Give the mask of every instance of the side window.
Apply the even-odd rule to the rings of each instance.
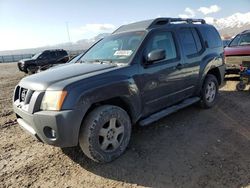
[[[153,35],[149,42],[147,46],[147,51],[148,53],[152,51],[153,50],[161,49],[165,50],[166,54],[166,58],[165,60],[175,59],[177,56],[176,47],[174,42],[173,37],[171,32],[160,32],[162,33],[158,33],[154,35]]]
[[[201,48],[201,43],[200,45],[196,44],[196,43],[195,39],[193,35],[193,31],[192,30],[187,28],[182,28],[184,29],[181,29],[179,33],[181,42],[183,47],[184,54],[187,56],[193,55],[198,53],[200,50],[197,48]],[[197,36],[197,33],[196,34]]]
[[[39,59],[47,59],[49,55],[49,53],[47,52],[43,52],[39,57]]]
[[[200,38],[196,30],[197,29],[192,29],[192,31],[195,41],[197,50],[199,53],[202,49],[202,46]]]
[[[207,27],[205,27],[201,28],[203,38],[207,41],[208,45],[209,48],[213,48],[220,47],[222,46],[222,42],[219,34],[215,28],[211,26]]]

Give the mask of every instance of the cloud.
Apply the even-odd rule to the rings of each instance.
[[[206,22],[206,23],[210,24],[214,24],[215,21],[216,23],[216,19],[212,17],[206,17],[204,18]]]
[[[110,33],[114,31],[116,27],[112,24],[102,24],[96,23],[98,24],[87,24],[77,28],[74,28],[70,29],[70,35],[72,39],[72,41],[76,41],[80,38],[85,38],[85,39],[94,37],[95,36],[102,33]]]
[[[184,12],[186,13],[184,14],[179,14],[179,17],[184,18],[191,18],[195,17],[195,11],[192,9],[188,7],[186,8],[185,8]]]
[[[217,5],[212,5],[209,7],[201,7],[197,10],[200,12],[204,14],[205,15],[218,12],[222,9]]]

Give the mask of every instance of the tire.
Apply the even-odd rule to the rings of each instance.
[[[213,107],[216,102],[217,97],[218,93],[218,89],[219,87],[217,79],[214,75],[210,74],[208,74],[205,79],[202,87],[201,96],[200,106],[203,108],[209,108]]]
[[[29,75],[36,73],[37,69],[37,67],[33,65],[31,65],[27,67],[27,71]]]
[[[237,91],[242,91],[246,88],[246,84],[239,82],[236,86]]]
[[[98,107],[88,114],[81,127],[79,137],[79,144],[84,154],[91,159],[97,162],[101,163],[105,163],[110,162],[119,157],[125,150],[129,142],[131,133],[131,122],[129,117],[126,111],[119,107],[110,105],[104,105],[99,107]]]

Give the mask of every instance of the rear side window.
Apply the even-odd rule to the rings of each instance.
[[[205,27],[201,28],[202,32],[202,34],[203,38],[207,41],[208,45],[209,48],[213,48],[220,47],[222,46],[222,42],[220,36],[217,31],[214,27],[210,26],[211,27]]]
[[[176,48],[173,38],[172,33],[170,32],[161,32],[153,35],[150,40],[147,47],[147,51],[149,52],[153,50],[161,49],[165,50],[166,54],[166,58],[165,60],[175,59],[177,57]]]
[[[191,28],[182,28],[179,33],[181,41],[183,48],[184,54],[187,56],[189,56],[197,54],[201,51],[202,47],[199,36],[198,35],[196,30]]]

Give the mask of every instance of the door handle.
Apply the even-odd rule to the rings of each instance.
[[[183,65],[181,64],[179,64],[175,67],[179,70],[181,70],[183,67]]]

